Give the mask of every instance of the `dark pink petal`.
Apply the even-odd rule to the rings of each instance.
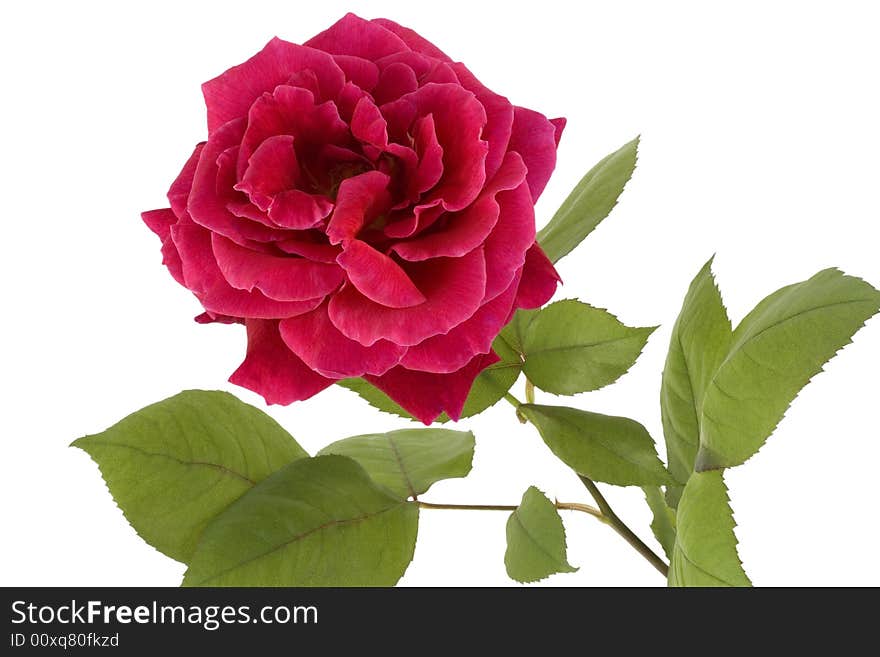
[[[290,239],[277,242],[276,246],[286,253],[297,255],[319,262],[331,263],[335,263],[338,256],[341,252],[341,247],[329,244],[325,242],[318,242],[308,241],[304,239]]]
[[[222,125],[234,119],[245,117],[254,101],[263,93],[271,91],[288,80],[292,74],[305,69],[313,70],[320,85],[322,98],[334,98],[345,84],[345,75],[329,54],[316,49],[302,46],[274,38],[258,53],[242,64],[231,68],[219,76],[203,84],[202,89],[208,112],[208,124],[209,136]]]
[[[442,199],[446,209],[452,211],[463,209],[475,199],[486,180],[484,164],[489,144],[480,138],[486,122],[486,112],[482,105],[473,94],[457,84],[435,84],[431,83],[391,103],[384,105],[381,109],[389,124],[389,135],[397,135],[407,130],[417,118],[432,114],[439,144],[443,147],[444,176],[436,188],[432,191],[430,199]]]
[[[353,136],[362,142],[373,146],[380,151],[388,145],[388,136],[386,126],[386,121],[373,101],[368,96],[364,96],[358,101],[353,114],[350,128]]]
[[[169,208],[148,211],[141,213],[141,218],[150,229],[163,241],[170,236],[171,226],[177,223],[178,219],[174,212]]]
[[[311,369],[325,376],[333,378],[342,378],[370,374],[381,375],[398,364],[407,349],[382,339],[368,348],[344,336],[330,321],[327,314],[327,305],[323,304],[312,312],[295,317],[282,320],[279,325],[282,338],[288,347]]]
[[[245,320],[244,319],[211,313],[206,311],[193,318],[195,322],[201,324],[219,323],[222,324],[244,324]]]
[[[384,232],[388,237],[398,239],[409,237],[418,234],[432,225],[443,215],[444,210],[439,199],[428,203],[415,206],[411,211],[407,211],[402,217],[397,217],[384,228]]]
[[[294,189],[282,192],[276,195],[269,208],[268,217],[277,225],[284,228],[300,230],[309,229],[321,225],[323,221],[333,210],[334,204],[324,197]]]
[[[453,372],[465,366],[475,355],[490,353],[493,340],[507,323],[514,309],[514,301],[519,283],[519,272],[507,290],[479,308],[473,316],[443,335],[437,335],[411,347],[401,361],[401,365],[409,369],[443,373]]]
[[[332,322],[348,337],[365,345],[371,345],[383,338],[400,345],[411,346],[435,335],[447,332],[474,314],[481,304],[485,288],[485,263],[482,249],[476,249],[460,258],[436,258],[423,263],[414,263],[408,266],[407,273],[426,298],[425,303],[409,308],[389,308],[373,302],[362,294],[352,285],[346,285],[330,299],[329,315]]]
[[[451,83],[457,86],[460,85],[460,81],[454,69],[450,65],[445,62],[441,62],[437,61],[428,73],[420,78],[419,81],[421,87],[430,83],[444,84]]]
[[[555,293],[557,285],[561,280],[552,263],[536,242],[527,252],[521,280],[515,302],[516,307],[529,309],[543,306]]]
[[[416,121],[413,127],[413,135],[414,149],[418,158],[418,164],[410,182],[411,192],[415,194],[421,194],[431,189],[441,180],[443,173],[443,149],[438,140],[433,115],[429,114]]]
[[[355,108],[360,99],[368,95],[365,91],[352,83],[348,82],[335,100],[335,103],[340,116],[345,122],[350,123]]]
[[[496,197],[500,210],[499,218],[492,232],[486,240],[485,246],[487,277],[485,302],[507,289],[516,272],[524,265],[526,251],[535,240],[535,228],[534,207],[526,181],[513,190],[499,192]]]
[[[500,167],[508,146],[511,135],[514,118],[514,108],[508,99],[489,90],[461,63],[456,63],[452,66],[463,86],[474,93],[486,110],[487,116],[487,123],[482,135],[489,145],[485,166],[487,179],[491,179]]]
[[[447,62],[451,62],[450,58],[432,43],[419,35],[414,31],[398,24],[391,20],[382,18],[372,19],[372,23],[380,25],[400,37],[406,44],[412,50]]]
[[[440,62],[435,58],[411,51],[404,51],[385,56],[376,62],[380,69],[380,72],[386,68],[396,64],[403,64],[413,70],[417,80],[417,86],[421,86],[422,82]]]
[[[254,205],[267,212],[275,194],[295,187],[300,177],[300,170],[294,145],[294,136],[284,134],[271,136],[261,143],[250,157],[247,168],[240,182],[233,186],[235,190],[247,193]]]
[[[419,85],[416,75],[411,67],[401,62],[393,62],[381,70],[376,87],[371,91],[377,105],[381,105],[399,98],[404,95],[415,91]]]
[[[258,319],[248,319],[246,323],[248,338],[247,354],[244,361],[228,380],[232,383],[251,390],[263,396],[268,404],[280,404],[285,405],[311,397],[335,382],[333,379],[326,378],[309,369],[301,360],[290,351],[281,339],[278,328],[278,322]]]
[[[282,301],[305,301],[324,297],[338,287],[344,279],[343,271],[336,265],[317,262],[296,256],[278,256],[256,252],[241,246],[215,233],[212,237],[213,252],[221,272],[230,285],[236,289],[250,291],[257,289],[271,299]]]
[[[226,208],[232,215],[260,223],[266,226],[274,227],[275,225],[269,218],[267,213],[261,210],[250,201],[244,194],[242,198],[235,198],[226,202]]]
[[[355,238],[360,230],[389,209],[391,198],[387,188],[391,177],[379,171],[370,171],[365,173],[343,180],[338,189],[335,209],[328,224],[327,235],[333,245]]]
[[[231,287],[224,277],[215,259],[211,244],[212,240],[210,232],[195,224],[177,224],[172,229],[172,239],[180,255],[185,284],[199,299],[206,310],[213,313],[246,318],[262,318],[269,319],[293,316],[314,309],[321,301],[321,297],[306,301],[279,301],[268,298],[258,291],[249,292]]]
[[[345,244],[342,254],[337,258],[337,262],[346,272],[353,286],[367,298],[383,306],[394,308],[405,308],[424,303],[426,299],[406,273],[393,259],[360,240],[355,239]]]
[[[372,90],[377,84],[379,77],[379,70],[375,63],[358,56],[336,54],[333,58],[339,66],[344,72],[347,80],[366,91]]]
[[[365,20],[352,13],[348,13],[329,28],[307,41],[305,45],[337,55],[352,55],[374,61],[384,56],[409,49],[403,40],[398,37],[392,32],[377,24]]]
[[[512,130],[508,149],[520,153],[528,169],[528,180],[532,199],[536,202],[544,189],[555,167],[556,162],[557,126],[550,122],[544,115],[522,107],[515,107]]]
[[[363,377],[387,394],[412,415],[427,425],[437,418],[444,410],[454,421],[459,419],[465,402],[475,379],[479,373],[500,360],[493,351],[473,358],[466,366],[457,371],[447,374],[428,373],[410,370],[400,366],[393,368],[381,377],[367,376]]]
[[[196,168],[206,142],[202,142],[197,145],[182,169],[168,191],[167,196],[172,209],[176,215],[181,216],[186,211],[187,199],[190,193]]]
[[[553,124],[555,131],[555,141],[558,148],[559,144],[565,127],[567,123],[567,119],[563,117],[558,118],[550,119],[551,124]]]

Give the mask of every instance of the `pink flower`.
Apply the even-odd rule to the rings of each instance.
[[[490,344],[517,308],[540,307],[553,295],[559,277],[535,241],[534,205],[555,166],[556,146],[565,122],[516,106],[483,86],[470,71],[414,32],[385,19],[366,21],[351,14],[301,46],[275,38],[254,57],[204,84],[209,140],[197,146],[168,192],[170,208],[145,212],[142,219],[161,238],[164,262],[175,279],[194,293],[205,309],[198,322],[244,322],[248,337],[247,356],[229,380],[262,394],[268,403],[286,404],[310,397],[341,378],[363,376],[426,424],[444,411],[457,420],[474,378],[497,359]]]

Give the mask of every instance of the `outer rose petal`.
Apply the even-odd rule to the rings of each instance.
[[[391,31],[374,22],[367,21],[352,13],[348,13],[331,27],[305,42],[306,46],[319,49],[336,55],[353,55],[373,61],[380,58],[397,52],[409,50],[405,42]]]
[[[416,52],[447,62],[453,61],[446,54],[429,41],[410,29],[400,25],[391,20],[382,18],[372,19],[372,23],[380,25],[390,31],[399,36],[407,45],[411,49]]]
[[[447,332],[474,314],[481,304],[485,287],[485,263],[482,249],[476,249],[460,258],[437,258],[425,263],[414,263],[408,266],[408,272],[418,288],[426,297],[426,302],[411,308],[389,308],[372,302],[350,285],[346,285],[330,299],[329,315],[332,322],[346,336],[368,346],[381,339],[386,339],[400,345],[410,346],[415,345],[432,336]]]
[[[236,317],[269,319],[293,316],[313,309],[321,302],[321,298],[307,301],[277,301],[268,298],[258,291],[249,292],[232,288],[225,279],[215,260],[211,243],[211,233],[195,224],[177,224],[172,229],[172,239],[180,254],[186,287],[197,296],[206,310],[212,313]]]
[[[431,372],[446,373],[453,372],[465,366],[475,355],[488,353],[495,338],[502,328],[506,325],[515,309],[514,303],[520,279],[519,272],[512,282],[508,290],[485,304],[469,319],[452,329],[446,334],[432,337],[415,346],[411,347],[401,361],[401,365],[409,369]]]
[[[560,124],[557,118],[555,125],[543,115],[523,107],[514,107],[514,118],[510,140],[508,145],[508,149],[519,152],[529,170],[528,179],[532,199],[535,203],[547,184],[556,164],[556,149],[564,122]]]
[[[515,307],[528,309],[541,307],[552,297],[556,290],[557,285],[561,280],[552,263],[536,242],[527,252],[520,285],[515,302]]]
[[[383,306],[394,308],[405,308],[415,306],[425,302],[426,298],[419,290],[406,273],[392,258],[378,251],[368,244],[360,240],[351,240],[336,260],[346,272],[350,281],[358,291],[369,299]]]
[[[263,396],[268,404],[280,404],[284,405],[309,398],[334,383],[334,379],[326,378],[311,370],[296,356],[287,347],[281,339],[276,321],[256,319],[248,319],[246,323],[248,338],[247,354],[244,361],[228,380],[232,383],[247,388]]]
[[[325,376],[336,378],[359,376],[366,374],[382,375],[400,362],[401,357],[406,353],[406,348],[381,339],[372,346],[366,347],[345,337],[330,321],[327,314],[327,307],[325,303],[310,313],[282,320],[279,324],[280,334],[286,345],[312,369]]]
[[[177,216],[181,216],[186,212],[187,200],[191,190],[194,176],[198,162],[206,142],[202,142],[197,144],[193,152],[172,184],[168,191],[167,196],[172,209]]]
[[[148,211],[141,213],[142,221],[163,241],[170,236],[171,226],[177,223],[178,218],[170,208],[166,208]]]
[[[345,83],[345,74],[328,53],[284,41],[275,37],[261,51],[242,64],[231,68],[219,76],[203,84],[202,89],[207,108],[209,135],[228,121],[246,116],[251,105],[262,93],[271,91],[277,86],[287,81],[294,73],[307,69],[314,70],[324,99],[335,98]]]
[[[508,288],[516,272],[523,266],[526,251],[535,240],[535,231],[534,208],[526,181],[514,190],[500,192],[496,198],[500,207],[499,219],[493,231],[485,242],[485,247],[487,269],[486,300],[493,298]]]
[[[218,234],[212,234],[213,253],[222,274],[232,287],[246,291],[259,290],[268,297],[280,301],[303,301],[322,298],[334,290],[343,282],[344,274],[340,267],[293,256],[278,256],[257,252],[241,246]]]
[[[393,368],[381,377],[367,376],[363,377],[387,394],[417,419],[428,425],[444,411],[454,420],[459,420],[465,402],[475,379],[481,371],[500,360],[493,351],[473,358],[465,367],[448,374],[429,373],[409,370],[400,366]]]

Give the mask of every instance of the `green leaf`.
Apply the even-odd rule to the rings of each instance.
[[[742,567],[736,550],[737,540],[733,530],[735,526],[721,470],[704,473],[696,473],[691,476],[681,498],[677,513],[677,533],[668,578],[669,586],[751,586],[750,582]]]
[[[561,300],[541,309],[533,318],[525,331],[523,349],[525,360],[523,368],[526,375],[536,386],[550,393],[567,395],[596,390],[614,382],[633,365],[656,327],[642,328],[627,327],[607,311],[576,300]]]
[[[402,499],[419,495],[427,491],[431,485],[440,480],[467,476],[471,469],[475,443],[473,433],[439,429],[406,429],[380,434],[373,434],[351,437],[332,443],[321,450],[319,454],[336,454],[350,457],[359,463],[375,482],[386,487]]]
[[[643,489],[648,505],[652,512],[653,518],[650,526],[655,537],[666,554],[667,558],[671,559],[676,535],[675,523],[676,517],[675,511],[668,506],[660,489],[655,486],[645,486]]]
[[[537,235],[537,240],[552,262],[556,262],[566,255],[591,233],[602,220],[611,212],[636,166],[639,137],[599,161],[580,181],[549,222]]]
[[[835,269],[827,269],[803,282],[785,287],[767,297],[748,314],[734,331],[731,348],[707,387],[701,410],[701,442],[695,465],[696,470],[702,471],[741,464],[757,452],[774,429],[797,394],[836,352],[850,342],[851,337],[880,307],[880,293],[861,279],[848,276]]]
[[[137,533],[147,542],[166,555],[183,562],[188,561],[206,524],[220,512],[266,477],[288,463],[309,456],[286,431],[265,413],[225,392],[189,390],[137,411],[103,432],[78,439],[71,444],[86,451],[98,465],[113,497]]]
[[[669,471],[680,485],[669,486],[667,493],[667,502],[676,507],[683,487],[692,472],[700,438],[700,419],[704,391],[719,365],[727,354],[731,342],[732,328],[711,270],[712,258],[704,266],[691,283],[671,335],[669,349],[663,373],[661,391],[661,415],[666,444]]]
[[[519,506],[511,515],[506,525],[507,547],[504,559],[508,575],[513,579],[523,583],[534,582],[556,573],[568,573],[578,571],[567,562],[565,533],[562,521],[553,503],[536,488],[532,486],[525,493]]]
[[[543,439],[557,457],[577,472],[594,480],[622,486],[633,485],[661,485],[670,483],[670,478],[656,452],[653,440],[642,424],[628,418],[603,415],[566,407],[523,404],[518,409],[538,430]]]
[[[417,534],[418,508],[415,503],[403,501],[372,481],[364,469],[352,459],[334,454],[294,462],[272,475],[235,502],[206,527],[184,578],[183,586],[392,586],[402,576],[412,558]]]
[[[508,342],[510,333],[501,333],[493,343],[493,349],[501,360],[485,369],[476,378],[464,406],[461,417],[465,418],[477,415],[501,400],[516,381],[521,371],[522,361],[518,353]],[[339,385],[355,392],[374,407],[382,411],[415,421],[413,417],[382,391],[363,379],[358,378],[339,381]],[[434,423],[447,423],[450,418],[444,413]]]

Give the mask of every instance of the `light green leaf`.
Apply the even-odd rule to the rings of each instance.
[[[380,434],[373,434],[350,437],[333,443],[322,449],[319,454],[336,454],[350,457],[359,463],[376,483],[386,487],[402,499],[419,495],[427,491],[432,484],[443,479],[465,477],[471,470],[475,441],[472,433],[440,429],[406,429]]]
[[[553,503],[536,488],[532,486],[525,493],[519,506],[511,515],[506,525],[507,547],[504,560],[508,575],[514,580],[524,583],[537,581],[552,574],[574,572],[578,570],[567,562],[565,533],[562,521]]]
[[[599,389],[615,381],[633,365],[656,327],[642,328],[627,327],[607,311],[576,300],[562,300],[543,308],[532,318],[524,335],[523,352],[525,356],[524,373],[538,387],[550,393],[568,395]]]
[[[521,371],[522,363],[521,358],[508,341],[508,334],[501,333],[493,343],[493,349],[501,360],[485,369],[476,378],[463,408],[461,417],[465,418],[477,415],[501,400],[517,380]],[[375,408],[410,420],[417,421],[386,394],[365,380],[358,378],[339,381],[339,385],[355,392]],[[444,413],[434,423],[447,423],[450,418]]]
[[[295,461],[266,479],[234,503],[205,529],[183,581],[183,586],[392,586],[402,576],[412,558],[417,534],[418,508],[415,503],[404,501],[374,483],[363,468],[353,460],[342,456],[328,455]]]
[[[731,342],[732,328],[711,270],[711,258],[692,281],[672,332],[669,349],[663,373],[661,391],[661,413],[666,445],[669,471],[679,484],[670,486],[667,491],[667,502],[675,507],[684,485],[692,472],[700,438],[700,418],[704,391],[719,365],[727,354]]]
[[[262,480],[286,464],[308,456],[287,432],[265,413],[225,392],[190,390],[149,406],[130,415],[102,433],[79,438],[72,444],[87,452],[98,465],[113,497],[135,530],[145,541],[172,558],[187,563],[205,525],[220,512]]]
[[[670,586],[751,586],[750,582],[742,567],[736,550],[737,540],[733,530],[735,526],[721,470],[704,473],[694,473],[690,478],[679,503],[677,514],[677,532],[668,580]]]
[[[671,559],[676,533],[675,525],[676,515],[674,510],[668,506],[660,489],[655,486],[645,486],[643,489],[648,505],[652,512],[653,518],[650,526],[655,537],[660,544],[667,558]]]
[[[757,452],[777,425],[795,396],[837,351],[850,342],[851,337],[880,307],[880,293],[861,279],[848,276],[835,269],[827,269],[803,282],[785,287],[764,299],[743,320],[734,332],[729,352],[708,384],[701,410],[701,442],[695,465],[696,470],[702,471],[741,464]]]
[[[555,263],[567,254],[592,232],[599,223],[611,212],[636,166],[639,137],[599,161],[580,181],[549,222],[537,235],[537,240],[551,261]]]
[[[523,404],[518,409],[538,430],[543,439],[557,457],[577,472],[594,480],[622,486],[633,485],[661,485],[670,483],[669,476],[657,455],[652,438],[641,424],[629,418],[603,415],[566,407]]]

